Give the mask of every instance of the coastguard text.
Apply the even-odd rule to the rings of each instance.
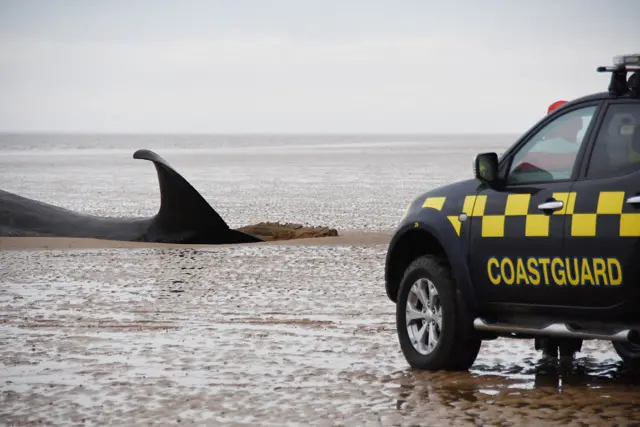
[[[497,257],[490,257],[487,263],[487,272],[489,280],[495,285],[535,285],[580,286],[588,285],[595,286],[618,286],[622,284],[622,270],[620,262],[616,258],[536,257],[521,258]]]

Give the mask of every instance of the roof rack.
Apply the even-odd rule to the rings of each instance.
[[[611,96],[616,97],[628,94],[633,97],[640,97],[640,54],[634,54],[630,55],[618,55],[613,58],[613,66],[602,66],[597,68],[597,72],[611,72],[612,74],[608,90]],[[627,73],[633,73],[627,81]]]

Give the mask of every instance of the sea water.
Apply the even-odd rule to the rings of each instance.
[[[150,149],[163,157],[196,188],[232,227],[264,221],[293,222],[334,227],[340,230],[390,230],[395,226],[407,203],[422,192],[449,182],[472,177],[472,161],[476,153],[486,151],[502,151],[517,139],[517,135],[61,135],[34,134],[23,135],[0,134],[0,189],[89,214],[109,216],[151,216],[159,208],[159,194],[156,174],[151,162],[133,159],[133,153],[140,148]]]

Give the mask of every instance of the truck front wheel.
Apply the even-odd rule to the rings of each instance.
[[[425,255],[414,260],[407,269],[400,284],[396,307],[396,327],[400,345],[404,356],[411,367],[426,370],[467,370],[474,364],[482,342],[479,338],[472,336],[470,325],[466,324],[469,318],[462,307],[457,303],[455,284],[449,267],[439,259],[431,255]]]

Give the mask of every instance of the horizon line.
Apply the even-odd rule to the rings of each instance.
[[[58,131],[36,130],[0,130],[0,135],[88,135],[92,136],[97,135],[164,135],[217,136],[266,136],[346,136],[352,135],[357,136],[365,135],[370,136],[429,135],[511,135],[523,133],[514,131],[422,131],[406,132],[400,131],[394,132],[356,131],[334,132],[327,131],[323,132],[315,131],[300,132],[286,131],[260,131],[240,132],[200,131],[196,132],[190,131]]]

